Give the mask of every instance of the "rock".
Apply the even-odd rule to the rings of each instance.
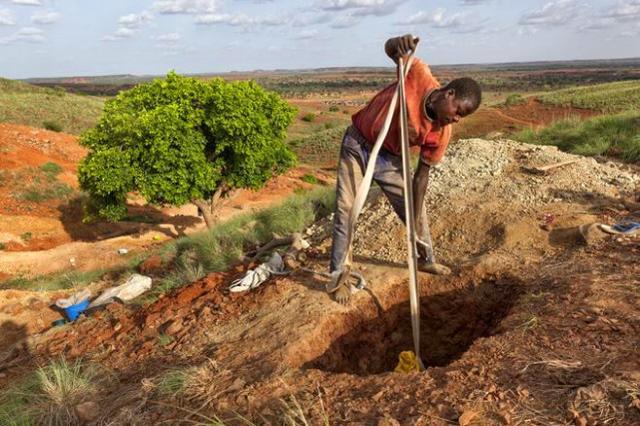
[[[579,416],[575,418],[574,421],[575,426],[587,426],[587,422],[586,418],[582,416]]]
[[[238,391],[244,388],[244,387],[246,383],[242,378],[236,378],[234,382],[227,388],[227,391],[230,392]]]
[[[388,415],[385,416],[385,417],[378,419],[377,424],[377,426],[400,426],[400,422],[394,418]]]
[[[98,406],[95,402],[90,401],[75,405],[75,411],[78,418],[82,423],[93,421],[97,418],[99,414],[98,410]]]
[[[475,411],[471,410],[465,410],[460,417],[459,416],[458,422],[460,426],[467,426],[471,424],[474,419],[478,417],[479,413]]]
[[[139,267],[139,272],[146,275],[159,272],[163,269],[164,263],[161,257],[157,255],[155,255],[146,259]]]
[[[165,333],[169,335],[174,335],[178,333],[183,327],[183,325],[182,321],[178,319],[174,321],[170,321],[163,326],[164,330]]]
[[[595,245],[605,239],[608,235],[599,228],[597,223],[592,223],[579,226],[580,233],[585,243],[589,246]]]

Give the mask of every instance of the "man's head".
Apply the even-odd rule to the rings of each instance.
[[[441,126],[458,122],[462,118],[471,114],[477,110],[481,102],[481,90],[477,82],[470,78],[460,78],[453,80],[445,86],[439,89],[432,94],[427,102],[427,107],[434,116],[434,121]]]

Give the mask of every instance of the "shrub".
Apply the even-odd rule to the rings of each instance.
[[[316,116],[314,113],[310,112],[303,115],[301,119],[306,122],[314,122],[316,118]]]
[[[62,125],[54,121],[46,121],[44,122],[43,123],[43,127],[48,130],[56,132],[61,132],[63,129]]]
[[[300,179],[304,182],[312,184],[318,184],[318,179],[313,175],[309,174],[306,174]]]
[[[508,107],[509,106],[526,104],[526,99],[519,94],[510,94],[506,99],[504,103],[504,105]]]
[[[52,162],[48,162],[40,166],[40,169],[47,174],[57,175],[61,173],[63,168],[56,163]]]
[[[122,92],[105,104],[104,114],[96,127],[83,135],[80,142],[90,151],[79,167],[79,183],[90,195],[89,210],[91,214],[111,220],[118,220],[126,216],[126,197],[128,192],[137,191],[150,203],[181,205],[191,201],[197,204],[208,225],[212,225],[211,205],[203,205],[236,188],[258,189],[272,176],[284,171],[295,163],[295,156],[284,143],[287,128],[297,112],[276,94],[265,90],[254,82],[245,81],[229,82],[219,79],[204,81],[183,77],[172,72],[164,79],[158,79]]]
[[[329,111],[332,112],[336,112],[340,111],[340,108],[336,105],[332,105],[329,107]]]
[[[57,164],[53,162],[48,162],[40,166],[40,169],[44,172],[48,182],[52,182],[56,180],[57,176],[63,171],[62,167]]]
[[[73,193],[73,189],[64,183],[56,182],[53,185],[42,187],[33,186],[27,187],[24,191],[17,194],[16,199],[34,202],[40,202],[53,199],[65,199]]]

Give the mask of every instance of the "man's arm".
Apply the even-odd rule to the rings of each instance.
[[[416,220],[416,226],[419,227],[423,225],[419,222],[422,217],[422,209],[425,201],[429,178],[430,166],[423,161],[420,160],[412,181],[414,204],[414,217]]]
[[[408,56],[412,51],[414,51],[419,41],[419,38],[414,38],[411,34],[407,34],[399,37],[389,38],[385,44],[385,51],[388,56],[397,64],[400,57],[402,57],[405,64]]]

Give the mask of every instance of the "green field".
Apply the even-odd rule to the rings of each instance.
[[[621,159],[625,161],[634,162],[640,162],[640,113],[632,111],[623,113],[600,116],[584,121],[573,119],[558,121],[545,128],[538,131],[527,129],[515,135],[514,139],[524,142],[547,145],[554,145],[564,151],[586,156],[604,155]]]
[[[538,98],[544,103],[562,106],[571,106],[577,108],[596,110],[607,113],[627,111],[640,109],[640,80],[633,80],[629,81],[611,83],[589,86],[585,86],[559,90],[542,95]]]
[[[38,87],[24,83],[0,78],[0,122],[29,125],[34,127],[54,129],[73,134],[79,134],[95,125],[103,109],[104,99],[98,97],[74,95],[61,90]]]

